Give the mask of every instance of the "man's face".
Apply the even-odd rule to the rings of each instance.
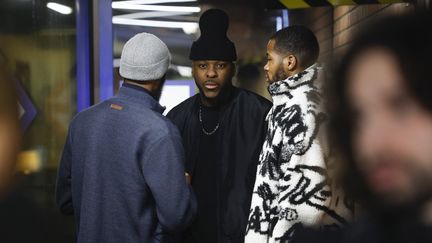
[[[217,98],[224,89],[232,85],[231,82],[233,77],[235,73],[234,64],[230,62],[225,61],[209,60],[205,60],[201,61],[193,61],[192,73],[196,83],[201,93],[205,98],[209,99],[213,99]]]
[[[432,113],[424,109],[409,92],[403,84],[410,81],[404,79],[399,71],[399,65],[392,53],[384,49],[375,48],[366,51],[356,58],[348,73],[348,86],[347,91],[348,101],[354,115],[353,143],[353,150],[357,166],[373,194],[383,203],[391,205],[400,205],[415,202],[432,193]]]
[[[288,74],[285,73],[283,67],[283,59],[284,57],[277,52],[274,48],[276,42],[273,40],[268,41],[266,57],[267,55],[267,62],[264,68],[266,75],[266,81],[269,83],[273,83],[279,81],[284,80],[288,78]]]

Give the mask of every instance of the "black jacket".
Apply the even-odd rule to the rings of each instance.
[[[234,88],[228,100],[221,106],[219,115],[220,123],[217,140],[219,144],[216,148],[219,155],[217,159],[218,169],[218,184],[220,200],[217,204],[218,223],[218,242],[243,242],[247,221],[258,161],[264,138],[265,128],[265,118],[271,106],[271,102],[253,93],[240,89]],[[193,178],[200,149],[200,137],[202,132],[199,117],[200,97],[198,93],[171,110],[167,115],[179,129],[183,140],[186,156],[186,168]],[[198,205],[198,208],[207,207],[204,205]]]

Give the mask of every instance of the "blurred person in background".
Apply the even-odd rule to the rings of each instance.
[[[195,197],[185,175],[185,160],[181,137],[176,127],[161,113],[165,110],[159,103],[159,99],[171,57],[167,46],[156,36],[146,33],[140,33],[131,38],[124,46],[120,62],[120,73],[125,82],[116,96],[100,103],[78,114],[72,121],[66,141],[58,172],[56,195],[57,204],[63,214],[74,214],[76,224],[77,242],[131,243],[136,242],[171,242],[173,235],[180,232],[190,224],[196,211]]]
[[[235,46],[226,35],[229,23],[229,19],[226,13],[217,9],[210,9],[202,14],[200,21],[201,37],[191,46],[190,57],[192,64],[193,77],[200,93],[184,101],[169,112],[168,116],[180,130],[185,148],[186,156],[187,170],[191,175],[193,188],[197,196],[198,208],[197,217],[193,224],[184,235],[183,241],[189,243],[240,243],[244,241],[244,230],[247,224],[247,220],[259,153],[264,139],[265,125],[265,117],[272,104],[260,96],[242,89],[235,88],[232,83],[236,70],[235,62],[237,58]]]
[[[265,141],[261,152],[253,195],[245,241],[249,243],[274,242],[286,242],[290,241],[294,231],[303,225],[329,227],[335,227],[346,224],[347,220],[343,215],[350,215],[342,197],[332,190],[329,180],[327,167],[330,163],[330,152],[328,148],[328,143],[323,124],[326,120],[322,97],[323,71],[317,64],[319,52],[319,44],[313,32],[304,26],[290,26],[275,33],[267,44],[267,63],[264,68],[269,84],[269,91],[273,99],[273,106],[266,118],[268,128]]]
[[[342,158],[343,178],[347,193],[365,209],[365,216],[352,226],[339,232],[320,234],[305,230],[298,233],[296,242],[366,242],[373,243],[432,242],[432,61],[432,14],[428,12],[386,18],[370,26],[358,35],[348,52],[341,62],[334,85],[329,87],[331,126],[334,141]]]
[[[18,116],[18,102],[15,90],[15,84],[9,73],[8,73],[4,64],[0,62],[0,197],[1,199],[7,192],[15,172],[15,165],[19,149],[20,131]]]

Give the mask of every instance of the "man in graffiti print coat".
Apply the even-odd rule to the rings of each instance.
[[[291,26],[276,33],[270,40],[267,47],[267,63],[264,68],[267,75],[267,80],[270,84],[269,91],[272,96],[274,105],[267,116],[268,128],[266,138],[261,152],[253,194],[245,242],[289,242],[295,230],[303,225],[334,226],[346,223],[346,219],[337,212],[336,208],[346,208],[332,191],[327,176],[327,157],[329,153],[323,138],[325,115],[322,108],[321,90],[319,77],[323,76],[322,71],[316,63],[319,53],[319,47],[315,35],[308,29],[301,26]]]

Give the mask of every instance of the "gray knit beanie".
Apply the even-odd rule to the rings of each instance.
[[[123,48],[120,63],[120,75],[124,78],[137,81],[147,81],[160,79],[165,75],[170,64],[171,56],[166,44],[154,35],[147,33],[141,33],[134,36],[134,37],[127,41]]]

